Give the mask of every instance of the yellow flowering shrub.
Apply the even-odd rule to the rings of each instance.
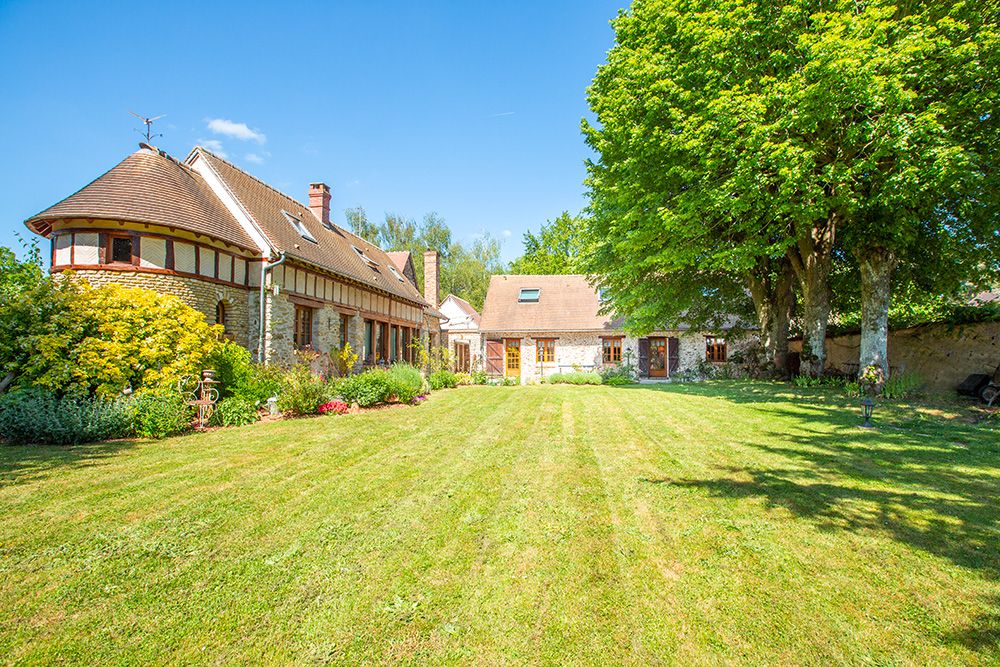
[[[35,350],[24,371],[23,378],[38,386],[75,395],[95,395],[106,398],[120,395],[127,387],[134,390],[174,387],[183,375],[199,373],[210,357],[221,345],[222,326],[208,324],[203,314],[185,304],[176,296],[159,294],[153,291],[112,284],[95,288],[82,281],[76,287],[76,293],[49,321],[44,332],[35,338]]]

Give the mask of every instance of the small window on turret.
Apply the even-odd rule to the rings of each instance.
[[[133,264],[133,244],[131,236],[116,236],[111,238],[110,243],[110,263],[118,263]]]

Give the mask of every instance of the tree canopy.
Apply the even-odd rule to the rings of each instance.
[[[830,278],[836,260],[858,265],[866,332],[883,341],[870,352],[884,366],[884,337],[891,285],[900,271],[940,290],[954,289],[961,282],[997,276],[997,167],[998,37],[995,18],[972,2],[825,2],[756,3],[743,0],[638,0],[614,21],[617,40],[588,93],[598,124],[584,123],[585,136],[599,157],[588,165],[591,209],[584,266],[610,285],[619,298],[644,282],[688,302],[725,274],[752,289],[791,269],[798,292],[798,318],[805,337],[806,361],[822,371],[825,332],[832,302]]]

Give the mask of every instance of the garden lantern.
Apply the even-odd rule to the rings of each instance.
[[[862,399],[861,403],[863,410],[864,422],[862,425],[863,428],[872,428],[871,418],[875,403],[871,396],[866,396]]]

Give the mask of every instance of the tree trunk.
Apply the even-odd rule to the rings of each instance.
[[[776,370],[782,374],[787,373],[788,339],[790,320],[794,300],[793,287],[794,276],[787,258],[782,258],[776,265],[768,261],[767,266],[748,274],[748,283],[760,329],[762,343],[767,361],[773,364]]]
[[[16,374],[13,372],[9,372],[0,382],[0,393],[3,393],[11,384],[14,380],[16,378]]]
[[[837,217],[832,213],[827,220],[813,229],[810,236],[799,239],[796,245],[789,248],[788,256],[798,281],[802,297],[801,312],[803,339],[800,368],[802,373],[817,376],[823,373],[825,366],[825,347],[826,331],[831,308],[829,277],[832,267],[832,254]]]
[[[888,314],[891,298],[891,284],[892,276],[897,264],[897,258],[892,251],[881,248],[863,249],[857,253],[861,278],[861,298],[862,320],[861,328],[859,368],[861,370],[871,365],[878,365],[883,369],[884,377],[888,377],[889,369],[887,353],[888,321]]]

